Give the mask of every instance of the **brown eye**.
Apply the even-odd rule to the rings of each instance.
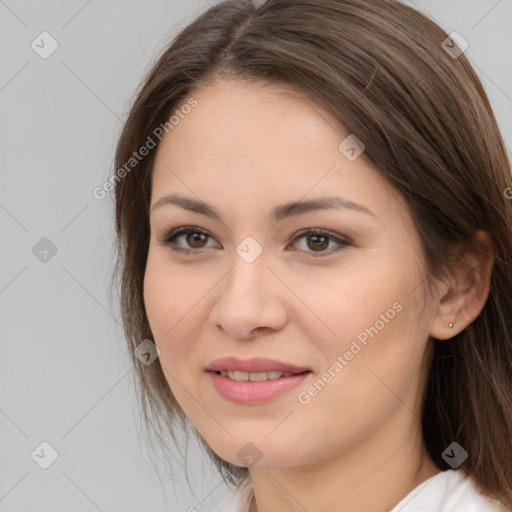
[[[298,250],[304,253],[308,253],[314,257],[328,256],[341,250],[347,246],[351,245],[351,242],[344,238],[335,235],[327,231],[316,229],[311,229],[302,232],[294,239],[301,242],[305,241],[302,247],[298,244]],[[329,244],[333,244],[331,248]]]
[[[207,240],[208,236],[203,233],[199,232],[192,232],[192,231],[185,235],[186,241],[189,246],[193,248],[202,248],[205,246],[203,245]]]
[[[208,239],[212,238],[209,234],[198,228],[192,227],[181,227],[173,230],[162,239],[159,240],[165,244],[171,246],[171,249],[176,252],[180,252],[186,254],[194,252],[200,252],[201,249],[212,247],[207,245]]]
[[[322,250],[326,249],[329,245],[329,241],[328,237],[321,235],[312,235],[307,237],[308,242],[307,240],[308,247],[315,251]]]
[[[308,253],[314,257],[329,256],[352,244],[349,240],[335,235],[327,231],[319,229],[310,229],[302,232],[294,239],[303,243],[303,247],[299,247],[297,250],[302,253]],[[213,241],[211,235],[199,228],[191,226],[185,226],[174,229],[163,238],[159,240],[166,245],[169,245],[174,252],[185,254],[201,254],[203,249],[212,247],[212,245],[207,245],[209,239]]]

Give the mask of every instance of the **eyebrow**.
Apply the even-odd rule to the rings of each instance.
[[[373,212],[363,205],[338,196],[331,196],[327,197],[322,197],[309,201],[295,201],[278,206],[272,209],[271,218],[277,222],[286,218],[319,210],[335,210],[345,208],[377,217]],[[152,206],[152,210],[168,204],[173,204],[186,210],[217,219],[223,222],[222,215],[211,205],[200,200],[174,194],[162,197]]]
[[[334,196],[328,196],[306,201],[295,201],[274,207],[271,212],[271,218],[277,222],[282,220],[288,217],[301,215],[310,212],[320,210],[347,209],[377,217],[374,213],[365,206],[342,197]],[[216,219],[223,222],[223,218],[219,211],[209,204],[201,200],[173,194],[159,198],[154,204],[150,210],[154,210],[165,205],[171,204],[179,206],[184,209]]]

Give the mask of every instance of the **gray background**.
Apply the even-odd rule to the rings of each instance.
[[[117,313],[109,304],[107,287],[113,267],[113,223],[111,199],[95,200],[91,190],[104,183],[111,171],[115,144],[133,94],[142,77],[168,40],[211,3],[205,0],[181,2],[176,0],[130,1],[0,1],[0,45],[3,53],[0,74],[0,114],[2,119],[0,217],[3,244],[0,274],[0,309],[2,317],[2,337],[0,365],[0,511],[167,511],[208,510],[229,491],[196,447],[191,448],[192,490],[188,487],[179,459],[172,463],[173,476],[166,475],[162,461],[149,453],[141,436],[140,419]],[[512,141],[512,0],[420,0],[411,3],[432,17],[449,32],[456,30],[469,42],[467,54],[484,83],[509,149]],[[60,46],[48,59],[42,59],[30,46],[43,30],[49,32]],[[44,441],[49,442],[60,455],[48,469],[42,469],[30,455]],[[57,253],[38,253],[49,244],[41,238],[49,238]]]

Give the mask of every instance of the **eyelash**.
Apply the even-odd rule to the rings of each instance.
[[[319,251],[316,255],[314,251],[297,250],[300,252],[311,253],[313,257],[326,257],[338,252],[350,245],[353,245],[347,239],[336,236],[330,232],[322,229],[307,229],[298,233],[294,240],[305,238],[311,235],[319,235],[327,238],[339,244],[339,246],[333,250]],[[186,226],[173,229],[162,238],[158,240],[165,245],[172,245],[179,236],[194,233],[199,233],[212,238],[206,231],[200,228],[192,226]],[[202,249],[187,249],[176,247],[171,247],[172,251],[185,255],[196,254],[202,251]]]

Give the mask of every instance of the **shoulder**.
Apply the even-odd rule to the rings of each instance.
[[[434,510],[441,512],[510,512],[497,502],[486,497],[479,492],[472,477],[461,470],[449,470],[441,472],[422,483],[404,498],[391,512],[430,512]]]
[[[502,505],[480,494],[472,478],[461,470],[448,470],[439,473],[419,485],[394,507],[390,512],[448,512],[511,512]],[[250,502],[253,496],[253,489],[248,476],[211,512],[248,512]]]
[[[249,512],[249,506],[253,496],[253,489],[251,483],[250,478],[246,477],[223,501],[214,508],[211,512]]]

